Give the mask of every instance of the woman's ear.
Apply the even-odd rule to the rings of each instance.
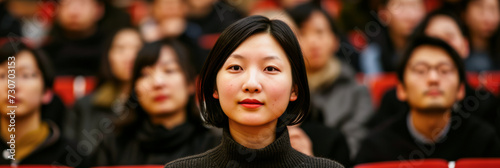
[[[298,94],[297,90],[298,92],[298,87],[297,85],[293,85],[291,92],[290,99],[290,101],[294,101],[297,100]]]
[[[460,84],[458,93],[457,94],[457,100],[461,100],[460,101],[464,99],[465,95],[465,88],[464,84]]]
[[[219,99],[218,91],[216,89],[215,91],[214,89],[213,98],[218,99]]]
[[[46,89],[43,94],[42,97],[42,104],[47,105],[45,104],[49,104],[52,100],[53,96],[53,94],[52,90],[48,89]]]

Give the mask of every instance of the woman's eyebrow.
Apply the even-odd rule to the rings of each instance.
[[[232,54],[228,57],[231,58],[239,59],[243,59],[245,58],[241,55],[237,54]]]
[[[282,59],[277,56],[271,55],[269,56],[267,56],[263,59],[266,60],[270,60],[277,59],[275,60],[280,60]]]

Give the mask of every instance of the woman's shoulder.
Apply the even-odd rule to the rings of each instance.
[[[214,149],[212,149],[200,154],[189,156],[174,160],[170,162],[165,165],[165,168],[175,168],[194,167],[213,167],[212,165],[213,161],[209,158],[212,158],[210,157],[216,149],[215,147]]]
[[[327,168],[325,167],[332,168],[343,168],[345,167],[341,164],[337,162],[326,158],[318,157],[308,157],[308,159],[300,166],[298,167],[306,167],[323,168]]]

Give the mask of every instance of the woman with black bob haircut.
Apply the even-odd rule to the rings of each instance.
[[[302,122],[307,115],[309,108],[309,90],[302,53],[298,42],[292,30],[283,22],[279,20],[271,20],[262,16],[249,16],[234,23],[224,30],[211,51],[202,69],[199,84],[198,99],[203,117],[206,123],[223,129],[223,137],[220,145],[213,149],[201,154],[184,158],[169,163],[164,167],[285,167],[344,167],[337,162],[322,158],[311,157],[294,150],[291,146],[286,125],[294,125]]]
[[[130,165],[163,164],[179,158],[204,152],[216,146],[220,139],[203,126],[199,113],[194,103],[195,83],[195,72],[189,61],[189,53],[181,43],[177,41],[165,40],[156,42],[145,44],[139,52],[134,64],[131,82],[130,98],[127,102],[127,109],[125,116],[134,120],[131,124],[124,127],[123,131],[114,140],[105,140],[103,147],[107,153],[102,153],[97,157],[96,165],[100,166],[111,165]]]

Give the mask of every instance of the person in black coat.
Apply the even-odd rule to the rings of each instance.
[[[397,96],[399,100],[408,102],[410,112],[399,111],[397,117],[375,129],[363,142],[355,163],[363,163],[396,160],[410,160],[430,158],[439,158],[451,161],[468,157],[500,157],[500,141],[492,127],[471,115],[460,111],[453,111],[453,105],[465,97],[465,72],[463,62],[457,52],[443,40],[427,37],[417,37],[408,48],[404,55],[402,63],[398,71],[399,84],[397,86]]]
[[[194,84],[195,72],[189,62],[186,50],[182,44],[176,41],[164,40],[146,44],[141,49],[135,61],[132,75],[130,96],[126,105],[130,111],[124,116],[134,118],[134,122],[124,127],[120,134],[111,139],[105,139],[100,147],[106,152],[98,153],[94,164],[100,166],[107,165],[128,165],[163,164],[179,158],[204,152],[213,147],[219,142],[219,138],[202,125],[199,113],[194,107],[192,100],[195,89]]]
[[[141,48],[143,44],[138,29],[130,28],[121,29],[111,36],[106,42],[106,52],[104,52],[101,61],[100,81],[103,83],[94,92],[76,101],[75,105],[65,114],[64,121],[64,128],[63,135],[69,139],[79,142],[92,144],[92,149],[95,149],[105,137],[119,133],[125,125],[130,124],[131,120],[126,117],[125,108],[130,92],[133,64],[138,52]],[[105,126],[103,123],[110,123],[112,127]]]

